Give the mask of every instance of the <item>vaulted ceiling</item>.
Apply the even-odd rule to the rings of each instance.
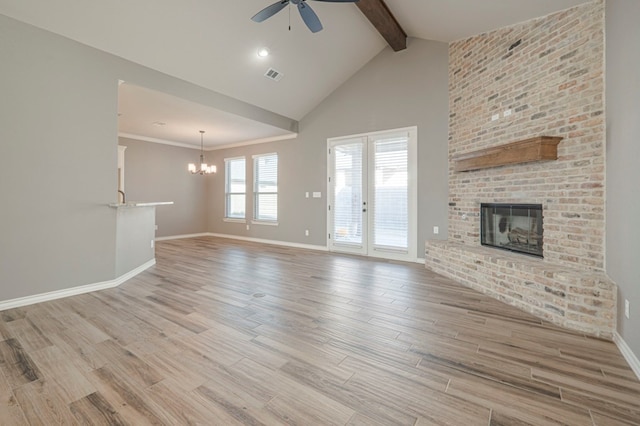
[[[250,20],[253,15],[275,0],[121,0],[99,1],[73,0],[0,0],[0,13],[209,89],[296,120],[305,116],[326,97],[387,46],[386,41],[355,4],[309,1],[322,22],[324,30],[314,34],[307,29],[295,8],[286,8],[265,22],[257,23]],[[586,2],[579,0],[385,0],[389,9],[408,36],[448,42],[551,13]],[[278,83],[263,76],[270,67],[282,73],[283,77]],[[247,141],[272,136],[272,129],[265,129],[265,133],[246,135]],[[267,46],[271,54],[265,58],[258,57],[257,50]],[[199,145],[199,138],[193,138],[196,129],[192,129],[190,137],[183,142]],[[181,139],[178,134],[166,136],[172,140]]]

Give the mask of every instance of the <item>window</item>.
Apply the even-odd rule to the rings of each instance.
[[[277,199],[278,197],[277,191],[278,159],[277,153],[271,153],[273,154],[257,155],[253,157],[254,161],[254,220],[259,221],[276,222],[278,217],[277,213],[278,207]]]
[[[245,219],[246,178],[245,165],[245,157],[235,158],[225,159],[225,183],[226,203],[225,218],[230,219]]]

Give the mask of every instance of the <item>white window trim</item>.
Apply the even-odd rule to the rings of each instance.
[[[279,225],[278,221],[257,220],[256,220],[255,219],[251,221],[252,224],[257,225],[273,226],[277,226]]]
[[[408,133],[409,137],[409,143],[408,147],[410,167],[409,168],[409,205],[409,217],[410,229],[415,230],[409,233],[408,250],[406,254],[400,253],[397,257],[391,253],[387,254],[384,248],[371,248],[368,252],[367,256],[408,261],[416,261],[419,248],[417,247],[418,229],[417,217],[418,213],[418,160],[418,126],[410,126],[408,127],[398,128],[343,136],[330,138],[327,139],[327,148],[331,149],[334,144],[346,139],[366,138],[367,142],[370,138],[380,135],[386,135],[396,133]],[[327,179],[327,207],[331,202],[333,190],[331,180],[333,179]],[[332,215],[327,213],[327,219],[326,226],[329,231],[332,227]],[[331,160],[330,155],[327,155],[327,173],[331,174]],[[328,231],[326,243],[331,252],[332,241],[329,237]],[[376,256],[376,252],[381,253]],[[334,176],[328,176],[330,178]]]
[[[235,223],[241,223],[243,224],[247,222],[247,220],[246,219],[232,218],[226,217],[222,219],[224,222]]]
[[[234,157],[224,158],[225,170],[225,192],[224,196],[225,206],[225,210],[223,220],[224,222],[235,223],[246,223],[247,220],[246,215],[246,198],[247,194],[246,163],[246,156],[238,156]],[[245,160],[245,175],[244,179],[245,185],[245,192],[243,193],[245,197],[245,214],[244,218],[229,217],[227,216],[228,208],[228,195],[233,194],[242,194],[240,193],[227,193],[228,184],[227,167],[228,161],[233,161],[235,160]]]
[[[270,152],[268,153],[256,154],[252,155],[252,159],[253,175],[252,184],[253,210],[252,214],[253,218],[251,223],[257,225],[278,226],[278,220],[273,221],[269,220],[259,219],[255,218],[256,210],[256,192],[255,188],[256,178],[255,170],[256,162],[256,158],[264,157],[269,156],[276,156],[278,159],[278,166],[280,161],[278,152]],[[279,191],[274,193],[279,196]],[[271,193],[262,193],[265,194],[273,194]],[[279,175],[279,169],[278,172]]]
[[[268,156],[275,155],[277,156],[278,154],[278,152],[267,152],[269,153],[256,154],[252,155],[253,160],[254,159],[256,158]]]

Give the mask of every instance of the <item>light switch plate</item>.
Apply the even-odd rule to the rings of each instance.
[[[313,198],[321,198],[321,192],[313,192]]]
[[[628,319],[630,319],[630,304],[629,300],[625,299],[625,317]]]

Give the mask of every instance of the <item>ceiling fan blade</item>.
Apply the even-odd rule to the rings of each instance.
[[[281,10],[288,4],[289,4],[289,0],[281,0],[265,8],[252,17],[251,19],[256,22],[261,22],[269,18],[277,13]]]
[[[303,1],[298,2],[298,8],[301,16],[303,20],[311,32],[315,33],[323,29],[322,25],[318,17],[311,7]]]

